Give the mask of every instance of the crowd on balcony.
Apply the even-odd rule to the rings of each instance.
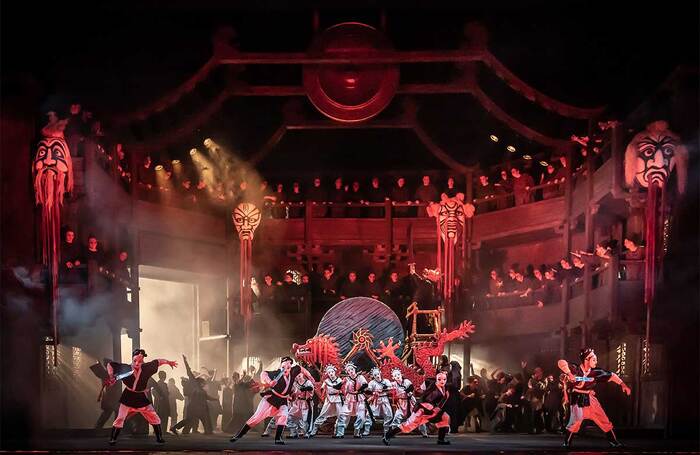
[[[393,205],[392,216],[426,216],[423,205],[439,201],[442,192],[451,197],[459,192],[466,193],[466,184],[448,175],[397,176],[379,175],[361,179],[338,176],[332,181],[316,177],[310,181],[290,180],[272,182],[263,178],[247,178],[243,175],[223,178],[215,167],[196,166],[189,160],[168,160],[157,162],[149,155],[134,157],[135,169],[131,168],[129,152],[118,140],[108,137],[103,130],[101,122],[79,104],[71,104],[64,134],[73,156],[85,156],[88,149],[95,150],[98,163],[107,171],[116,175],[126,191],[130,191],[134,178],[139,197],[150,201],[191,209],[228,208],[242,201],[253,202],[264,208],[266,216],[273,218],[297,218],[303,216],[306,204],[320,205],[312,210],[315,217],[383,217],[385,208],[377,206],[388,202]],[[524,156],[475,173],[473,185],[473,200],[478,214],[552,198],[563,195],[569,166],[573,166],[570,172],[574,180],[585,177],[587,155],[592,155],[594,169],[598,167],[609,157],[610,149],[604,134],[614,122],[600,122],[591,137],[572,135],[570,139],[576,148],[572,163],[568,163],[565,155],[559,154]]]
[[[633,281],[642,279],[644,266],[645,249],[637,235],[624,239],[624,248],[621,255],[616,240],[612,239],[597,243],[593,252],[574,251],[555,264],[528,265],[524,267],[517,263],[512,264],[505,273],[499,268],[490,269],[487,276],[482,277],[479,304],[484,309],[490,309],[530,305],[535,305],[540,308],[560,301],[563,287],[568,284],[575,294],[583,280],[587,269],[591,272],[593,289],[604,285],[606,277],[603,272],[607,270],[615,255],[622,259],[619,269],[619,276],[614,278]]]
[[[328,263],[318,272],[305,273],[294,269],[264,273],[251,285],[254,295],[254,312],[264,317],[275,315],[281,313],[300,313],[308,311],[316,321],[334,304],[345,299],[355,297],[369,297],[382,302],[394,310],[400,320],[405,323],[406,310],[412,302],[417,301],[421,309],[435,309],[439,304],[439,297],[434,289],[426,284],[422,278],[412,270],[407,274],[400,274],[397,270],[391,269],[379,274],[373,270],[348,269],[343,273],[339,273],[333,264]],[[458,278],[456,286],[461,289],[461,285]]]

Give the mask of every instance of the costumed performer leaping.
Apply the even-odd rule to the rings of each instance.
[[[120,399],[120,404],[117,417],[114,421],[109,444],[114,445],[126,419],[137,413],[142,415],[148,423],[152,425],[158,443],[165,443],[162,436],[161,421],[148,397],[147,392],[149,379],[156,373],[161,365],[168,365],[172,368],[177,367],[177,362],[163,359],[157,359],[144,364],[144,359],[147,355],[144,349],[135,349],[132,354],[132,363],[129,365],[117,362],[109,362],[107,366],[108,377],[105,382],[105,386],[113,386],[117,380],[122,380],[125,387]]]
[[[569,397],[571,406],[570,417],[566,430],[564,446],[571,447],[573,437],[580,429],[582,422],[587,419],[592,420],[606,435],[609,444],[613,447],[620,447],[624,445],[618,441],[613,430],[613,425],[608,418],[599,402],[595,396],[595,388],[598,383],[611,381],[619,385],[624,393],[629,396],[631,392],[630,388],[625,384],[617,374],[597,367],[597,356],[592,348],[585,348],[580,351],[580,365],[562,359],[558,361],[558,366],[567,376],[569,382],[573,384]]]
[[[231,438],[230,442],[235,442],[246,434],[251,428],[269,417],[274,417],[276,424],[275,444],[284,444],[282,437],[288,418],[288,402],[292,397],[293,385],[297,376],[303,375],[310,381],[314,381],[313,376],[301,365],[294,365],[292,357],[286,356],[281,358],[279,369],[272,371],[263,371],[260,376],[261,385],[267,389],[259,393],[263,397],[254,413],[246,422],[236,435]]]
[[[438,438],[437,443],[441,445],[446,445],[451,443],[445,439],[449,429],[450,417],[444,410],[444,406],[448,399],[450,394],[446,388],[447,376],[445,372],[439,372],[436,376],[435,383],[430,386],[428,386],[422,397],[421,402],[415,406],[412,413],[408,419],[404,422],[386,432],[383,439],[383,444],[390,445],[390,440],[400,432],[409,433],[421,425],[429,423],[433,423],[438,429]]]
[[[414,395],[414,386],[409,379],[404,378],[400,369],[394,368],[391,372],[393,383],[393,389],[396,402],[396,410],[390,426],[397,427],[407,419],[411,413],[411,409],[416,405],[416,399]],[[426,424],[417,427],[424,439],[428,437]]]

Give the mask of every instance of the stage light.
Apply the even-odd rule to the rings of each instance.
[[[510,145],[509,144],[506,148],[509,152],[513,153],[517,150],[516,149],[514,146]]]
[[[198,152],[199,151],[195,148],[192,148],[189,153],[190,153],[190,156],[195,156]]]
[[[550,166],[548,162],[543,160],[544,161],[540,161],[539,164],[544,167]]]
[[[492,134],[488,137],[494,142],[498,142],[499,140],[499,139],[496,135]]]
[[[172,165],[180,165],[181,163],[179,159],[176,159],[172,161]]]
[[[213,145],[213,141],[209,138],[207,138],[203,141],[203,145],[209,148]]]
[[[524,154],[523,157],[523,159],[528,160],[532,160],[532,156],[531,156],[528,154]]]
[[[162,171],[164,169],[163,165],[160,164],[155,167],[156,172],[157,171]]]

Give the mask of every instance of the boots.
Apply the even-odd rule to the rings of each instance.
[[[156,439],[158,443],[165,443],[165,441],[163,438],[161,425],[159,424],[155,424],[157,425],[152,425]]]
[[[113,445],[112,446],[116,444],[118,436],[121,430],[121,428],[119,428],[113,427],[111,433],[110,439],[109,441],[109,445]]]
[[[564,434],[565,436],[563,447],[567,448],[571,448],[572,446],[572,442],[574,434],[574,433],[571,432],[567,430],[566,429]]]
[[[442,445],[449,445],[450,441],[446,440],[445,438],[447,434],[449,427],[442,427],[438,429],[438,437],[437,444]]]
[[[608,442],[611,447],[616,448],[620,448],[625,446],[622,443],[618,441],[615,434],[613,430],[611,430],[605,434]]]
[[[277,425],[274,443],[276,444],[283,445],[285,444],[282,438],[283,430],[284,432],[285,426],[283,425]]]
[[[250,429],[250,428],[247,424],[243,424],[245,425],[239,430],[239,432],[230,439],[230,442],[235,442],[246,434]]]
[[[382,441],[386,446],[390,445],[390,444],[389,440],[398,434],[402,430],[398,427],[396,427],[389,429],[384,435]]]

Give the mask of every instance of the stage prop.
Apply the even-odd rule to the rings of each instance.
[[[646,129],[634,136],[626,148],[625,157],[625,181],[628,187],[636,187],[647,190],[645,232],[646,249],[644,303],[647,309],[646,332],[646,342],[650,343],[650,326],[651,308],[656,290],[657,270],[663,259],[661,249],[657,248],[666,221],[668,178],[675,169],[677,179],[677,187],[680,194],[685,192],[687,181],[688,150],[681,142],[679,136],[671,131],[666,121],[656,121],[647,125]]]
[[[245,342],[246,358],[249,358],[249,336],[250,322],[252,315],[252,294],[251,289],[252,267],[252,242],[254,237],[254,233],[261,221],[261,212],[255,205],[246,202],[238,205],[232,212],[232,219],[238,233],[240,241],[240,313],[244,322],[244,336]]]
[[[59,341],[59,300],[58,277],[60,258],[60,237],[61,215],[60,210],[64,200],[64,194],[73,190],[73,173],[71,155],[63,133],[67,120],[58,120],[54,112],[49,112],[49,123],[41,130],[43,138],[39,141],[33,164],[34,186],[36,204],[41,206],[41,216],[40,235],[42,246],[42,258],[44,266],[48,268],[50,280],[49,287],[51,291],[51,304],[54,353],[54,361],[57,361],[57,348]]]
[[[352,360],[368,379],[368,373],[374,366],[379,367],[384,377],[391,377],[391,370],[397,368],[401,370],[404,378],[410,379],[418,388],[427,378],[435,378],[436,370],[432,360],[443,354],[446,343],[469,337],[475,330],[475,326],[469,321],[464,321],[454,330],[441,329],[439,322],[441,310],[420,310],[415,303],[409,308],[409,319],[413,317],[411,333],[406,336],[397,315],[387,306],[376,300],[364,297],[355,297],[337,303],[322,318],[316,335],[302,344],[293,344],[291,352],[298,361],[321,372],[329,365],[334,365],[338,371],[342,371],[342,367],[345,362]],[[420,315],[437,318],[438,322],[433,333],[417,334],[416,329],[416,318]]]
[[[378,64],[303,65],[303,85],[309,100],[321,113],[334,120],[341,122],[358,122],[366,120],[377,115],[389,104],[396,92],[399,84],[399,69],[397,64]],[[391,50],[391,45],[381,32],[366,24],[351,22],[333,25],[315,38],[309,50],[310,55],[326,57],[340,56],[345,57],[378,55],[381,51]]]
[[[317,336],[322,334],[333,337],[338,346],[339,354],[345,360],[351,360],[360,368],[368,371],[377,360],[373,350],[379,347],[379,341],[391,338],[403,340],[405,336],[398,316],[385,304],[377,300],[366,297],[354,297],[342,301],[335,305],[323,316],[318,327]]]
[[[437,249],[437,261],[442,271],[439,287],[442,291],[442,295],[446,312],[448,328],[452,326],[454,319],[453,297],[455,270],[455,253],[458,240],[464,233],[465,219],[473,217],[475,209],[471,203],[464,203],[464,194],[458,193],[456,197],[450,198],[443,192],[440,203],[431,203],[427,208],[428,215],[436,218],[437,233],[436,237]]]

